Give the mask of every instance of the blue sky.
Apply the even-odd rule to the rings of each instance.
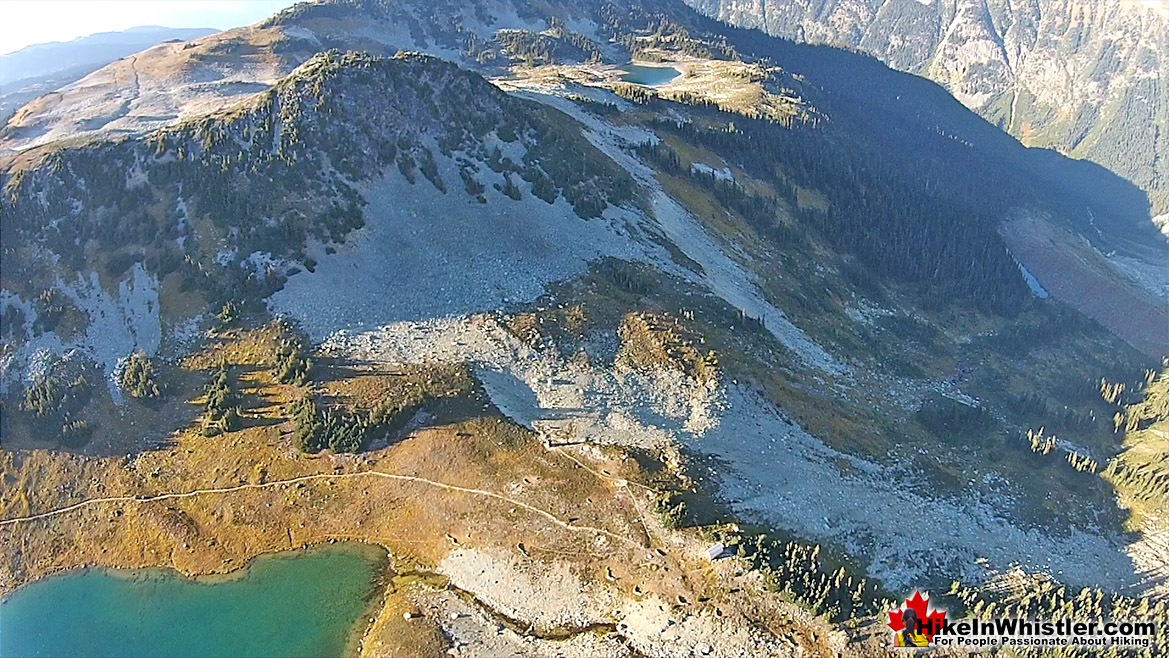
[[[115,31],[143,25],[159,25],[169,27],[206,27],[224,29],[254,23],[295,2],[291,0],[0,0],[0,54],[11,52],[32,44],[54,41],[64,41],[98,32]]]

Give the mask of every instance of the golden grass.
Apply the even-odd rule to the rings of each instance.
[[[266,354],[277,331],[271,326],[230,332],[219,343],[185,361],[187,368],[209,368],[225,357],[231,370],[245,372],[246,393],[271,402],[262,422],[209,439],[198,434],[196,422],[176,436],[173,445],[129,458],[83,456],[47,450],[0,452],[4,496],[0,496],[0,518],[10,519],[92,498],[118,496],[146,496],[249,483],[256,485],[308,475],[329,475],[374,469],[505,494],[579,525],[593,525],[638,540],[640,521],[631,516],[623,493],[562,455],[547,451],[523,429],[478,406],[478,416],[463,408],[464,419],[427,428],[385,449],[358,455],[303,455],[290,445],[284,410],[294,388],[273,383]],[[185,573],[220,573],[239,567],[256,554],[343,538],[378,543],[421,564],[433,565],[451,549],[453,536],[463,545],[514,547],[517,542],[558,552],[581,552],[596,536],[566,532],[529,511],[503,501],[422,484],[371,477],[326,478],[291,484],[157,501],[103,503],[44,519],[0,527],[0,545],[5,547],[0,568],[0,592],[52,572],[87,564],[124,567],[172,566]],[[395,385],[390,378],[327,368],[324,373],[338,377],[317,384],[348,403],[367,406]],[[462,392],[467,377],[465,369],[432,372],[430,385]],[[630,465],[616,457],[605,468],[619,473]]]
[[[1115,487],[1121,503],[1132,515],[1128,521],[1130,529],[1137,530],[1150,523],[1162,528],[1169,526],[1169,519],[1165,518],[1165,505],[1169,500],[1169,371],[1162,371],[1147,387],[1140,402],[1129,406],[1124,411],[1126,421],[1131,418],[1138,419],[1133,429],[1124,432],[1123,450],[1105,472],[1104,477]]]

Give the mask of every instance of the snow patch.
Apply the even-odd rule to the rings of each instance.
[[[234,248],[219,251],[216,255],[215,260],[217,264],[225,267],[235,260],[238,251]]]
[[[890,316],[895,315],[894,311],[869,302],[861,298],[857,304],[847,306],[845,310],[846,315],[853,321],[866,326],[872,326],[877,319]]]
[[[1041,299],[1045,299],[1049,297],[1049,293],[1041,284],[1035,276],[1020,262],[1016,261],[1018,267],[1032,294],[1036,297]]]
[[[715,179],[732,182],[734,181],[734,176],[728,166],[721,169],[717,169],[704,163],[695,162],[691,164],[691,171],[695,173],[714,177]]]
[[[75,303],[88,319],[83,333],[65,341],[53,331],[31,338],[18,349],[1,371],[6,382],[14,376],[30,378],[42,373],[36,369],[50,356],[60,356],[75,350],[93,359],[103,371],[115,400],[121,400],[115,380],[120,361],[133,351],[140,350],[152,355],[157,353],[161,344],[162,327],[159,315],[158,280],[137,262],[128,276],[118,284],[116,295],[112,296],[102,287],[96,273],[92,272],[87,280],[79,275],[74,283],[59,281],[55,287]],[[32,304],[24,304],[29,324],[35,317],[35,312],[28,314]],[[3,298],[4,304],[14,304],[14,294]]]

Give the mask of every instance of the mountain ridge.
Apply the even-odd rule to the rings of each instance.
[[[160,26],[139,26],[124,30],[96,33],[69,40],[34,44],[0,55],[0,86],[6,86],[22,79],[39,78],[68,69],[90,66],[97,68],[111,60],[126,56],[166,40],[187,40],[212,34],[220,31],[210,28],[172,28]]]
[[[0,131],[0,149],[22,148],[61,135],[100,129],[112,134],[141,132],[218,106],[231,98],[260,91],[321,48],[364,49],[389,55],[401,49],[427,51],[496,76],[516,53],[497,43],[486,50],[494,57],[484,60],[483,47],[473,45],[504,28],[534,36],[545,24],[503,9],[508,3],[491,5],[501,18],[492,22],[461,7],[455,15],[470,15],[453,23],[430,19],[438,9],[368,1],[309,4],[292,7],[261,23],[180,46],[161,46],[140,55],[135,67],[94,74],[92,83],[74,85],[26,107]],[[1148,202],[1137,188],[1088,165],[1021,149],[997,129],[955,107],[946,109],[947,99],[912,77],[870,66],[852,55],[804,49],[781,40],[760,38],[748,31],[735,31],[702,17],[683,5],[655,0],[620,13],[604,3],[549,9],[585,31],[566,33],[562,40],[578,39],[595,43],[608,61],[621,60],[612,42],[620,42],[623,48],[643,48],[650,42],[638,32],[655,20],[666,19],[675,31],[685,26],[701,38],[687,40],[695,44],[714,44],[724,51],[717,57],[737,59],[736,47],[750,59],[773,59],[787,68],[806,73],[843,101],[835,111],[859,116],[879,112],[951,133],[1019,169],[1021,177],[1037,175],[1058,190],[1051,198],[1078,199],[1077,204],[1090,207],[1119,242],[1102,247],[1115,250],[1127,242],[1163,245],[1143,217],[1148,214]],[[1091,217],[1079,208],[1063,212],[1094,240],[1100,236],[1086,228]],[[242,64],[227,68],[217,62],[233,51]],[[157,80],[128,89],[125,80]],[[867,77],[838,73],[851,70],[868,70]],[[355,16],[368,14],[369,19],[357,30]],[[917,106],[898,100],[907,93]]]

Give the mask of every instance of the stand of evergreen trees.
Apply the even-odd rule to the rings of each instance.
[[[427,398],[419,389],[409,389],[400,397],[387,398],[371,411],[351,410],[320,405],[314,396],[309,394],[295,401],[290,409],[295,427],[293,436],[294,444],[301,452],[314,453],[327,449],[335,453],[357,453],[372,441],[383,438],[400,429],[421,409]]]
[[[917,421],[923,426],[937,436],[972,437],[983,433],[995,422],[992,414],[983,407],[969,404],[938,394],[925,399],[916,414]]]
[[[894,607],[878,582],[850,574],[845,566],[830,566],[821,551],[821,545],[792,540],[786,541],[763,534],[745,535],[737,533],[717,533],[716,538],[737,555],[747,560],[752,568],[763,575],[768,588],[786,597],[817,614],[823,614],[834,622],[877,614]]]
[[[161,394],[160,389],[155,379],[154,365],[144,351],[135,351],[127,359],[123,365],[119,380],[120,387],[132,397],[140,399],[158,398]]]
[[[239,429],[241,425],[241,421],[237,398],[233,390],[226,362],[222,360],[212,379],[207,386],[205,393],[205,412],[203,435],[210,437]]]
[[[92,436],[93,426],[80,415],[92,396],[91,386],[84,374],[66,374],[60,371],[59,364],[55,364],[26,387],[20,409],[35,438],[58,442],[68,447],[79,448],[85,445]]]
[[[747,561],[751,569],[761,573],[769,589],[817,614],[823,614],[835,622],[876,614],[893,608],[893,603],[877,582],[850,574],[845,566],[830,566],[821,552],[821,545],[792,540],[786,541],[760,533],[741,533],[737,530],[729,532],[720,529],[708,533],[708,539],[722,543],[727,550]],[[665,491],[654,497],[651,507],[666,528],[676,529],[689,523],[687,505],[679,492]]]
[[[304,385],[308,381],[312,366],[303,335],[287,332],[280,338],[276,356],[275,376],[278,382],[286,384]]]
[[[1102,650],[1098,648],[1071,647],[1043,648],[1035,652],[1021,651],[1022,655],[1092,656],[1160,656],[1169,651],[1169,626],[1165,622],[1169,617],[1169,602],[1147,596],[1136,598],[1089,588],[1070,590],[1056,581],[1038,576],[1030,576],[1017,583],[1008,581],[999,587],[971,587],[954,580],[947,595],[959,599],[969,616],[986,620],[1003,617],[1013,617],[1041,620],[1097,621],[1101,620],[1158,622],[1152,646],[1146,649],[1111,646]]]

